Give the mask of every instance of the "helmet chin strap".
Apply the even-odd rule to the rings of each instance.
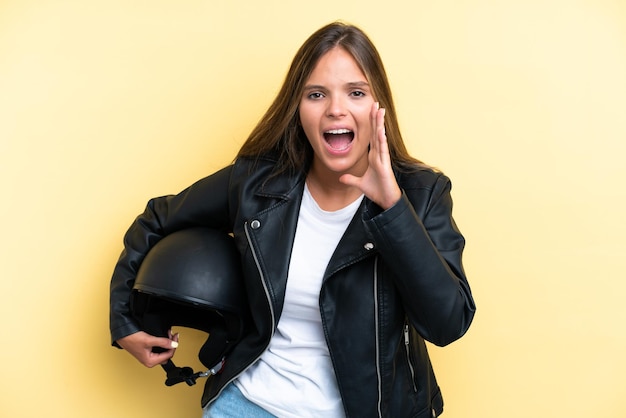
[[[217,364],[206,372],[194,372],[191,367],[177,367],[171,359],[166,362],[167,363],[161,365],[166,372],[167,378],[166,376],[165,386],[172,386],[179,383],[184,382],[189,386],[195,385],[198,378],[218,374],[224,365],[225,359],[223,359]]]
[[[182,382],[186,382],[190,386],[195,385],[197,378],[202,376],[205,373],[199,372],[194,372],[192,368],[188,367],[177,367],[171,359],[166,362],[167,363],[161,365],[166,372],[167,376],[165,383],[166,386],[172,386]]]
[[[225,362],[224,354],[229,343],[227,332],[220,328],[217,328],[211,331],[207,340],[200,350],[199,357],[202,363],[210,369],[205,372],[194,372],[191,367],[177,367],[170,358],[166,363],[161,365],[166,372],[167,376],[165,382],[166,386],[172,386],[179,383],[184,382],[191,386],[195,385],[198,378],[218,374],[221,370]]]

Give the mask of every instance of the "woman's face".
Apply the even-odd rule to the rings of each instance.
[[[370,114],[374,100],[373,94],[365,76],[351,55],[342,48],[336,47],[321,57],[306,83],[299,105],[299,116],[304,131],[314,151],[313,165],[310,170],[318,175],[335,177],[346,173],[361,176],[369,166],[367,158],[370,140],[374,134]]]

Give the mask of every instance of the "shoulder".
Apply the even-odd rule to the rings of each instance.
[[[248,177],[253,174],[257,177],[259,176],[264,177],[269,177],[273,171],[277,164],[277,160],[269,156],[262,156],[257,158],[243,157],[237,158],[233,165],[233,175],[235,178],[240,177]]]
[[[290,193],[291,190],[303,181],[304,175],[304,171],[293,172],[276,170],[280,161],[270,155],[253,158],[240,158],[236,160],[234,164],[233,175],[231,180],[233,184],[237,184],[260,195],[284,195]]]
[[[420,189],[428,189],[432,190],[442,187],[449,187],[450,183],[450,179],[441,171],[425,165],[413,165],[415,166],[407,167],[400,171],[396,171],[396,176],[399,186],[406,191]]]
[[[428,213],[432,213],[434,207],[439,208],[447,212],[451,210],[452,205],[451,194],[451,180],[442,172],[429,166],[417,166],[412,170],[404,170],[400,173],[396,173],[398,183],[409,201],[416,211],[422,218],[426,217]]]

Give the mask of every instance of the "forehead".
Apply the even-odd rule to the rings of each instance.
[[[339,47],[335,47],[322,55],[316,64],[308,78],[308,83],[322,81],[323,79],[344,80],[348,82],[367,81],[366,76],[357,62],[351,54],[343,48]]]

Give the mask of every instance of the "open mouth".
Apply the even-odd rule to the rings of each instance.
[[[324,132],[323,136],[325,140],[331,149],[339,151],[346,150],[350,145],[354,138],[354,132],[348,129],[335,129]]]

